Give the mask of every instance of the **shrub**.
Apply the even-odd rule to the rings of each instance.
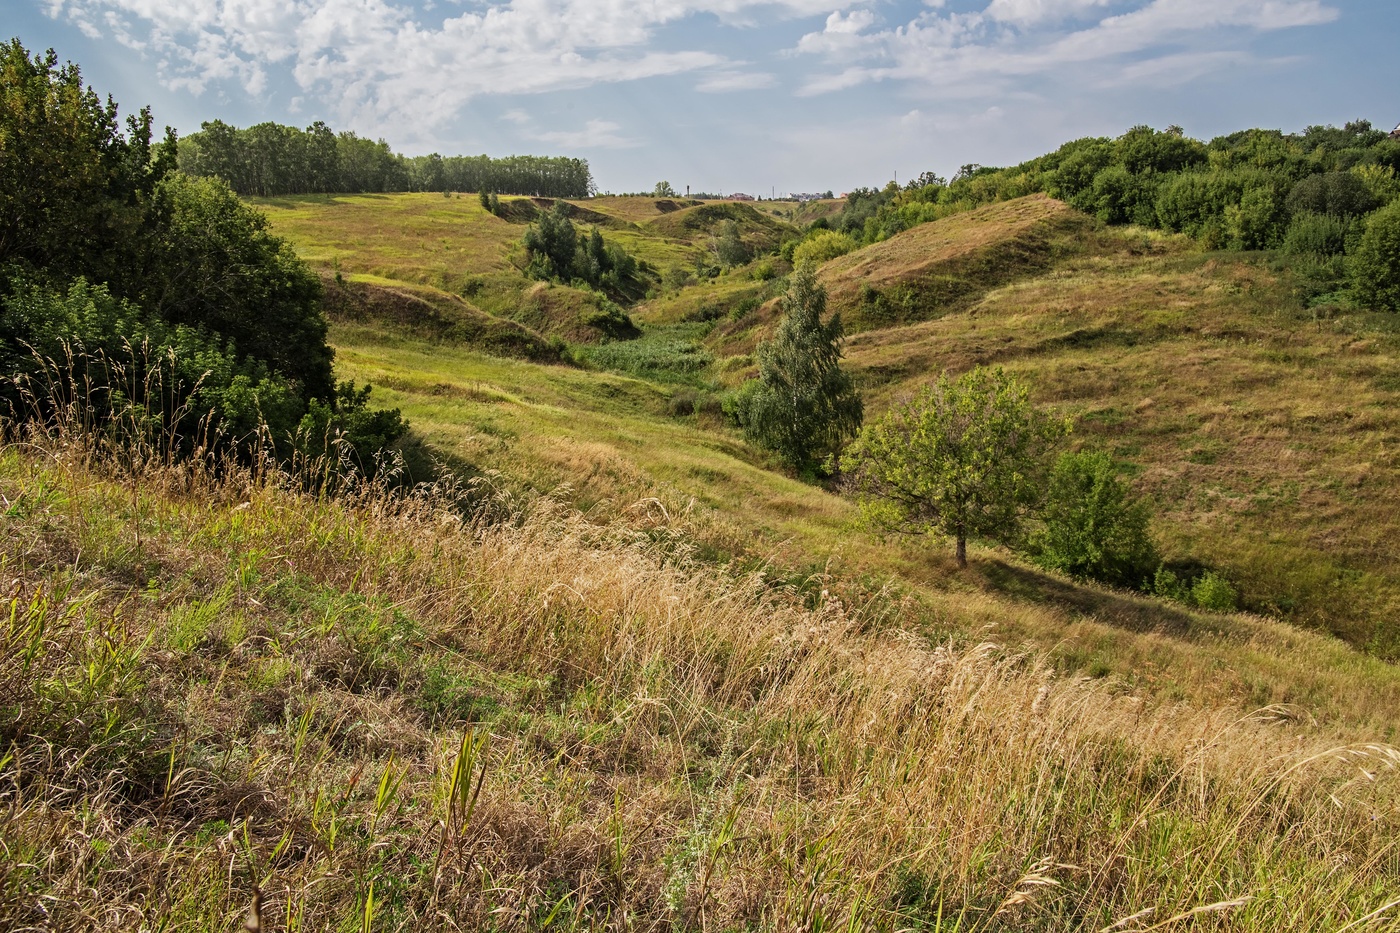
[[[1148,535],[1148,511],[1142,502],[1133,500],[1117,475],[1110,457],[1101,451],[1062,454],[1051,472],[1039,531],[1032,542],[1038,564],[1076,577],[1136,588],[1142,585],[1157,561],[1155,549]]]
[[[1287,207],[1293,213],[1308,212],[1346,217],[1361,216],[1377,207],[1377,200],[1364,180],[1353,172],[1329,172],[1309,176],[1296,183],[1288,194]]]
[[[1346,251],[1347,237],[1353,226],[1345,219],[1335,215],[1304,212],[1294,216],[1286,232],[1283,243],[1284,251],[1293,255],[1314,257],[1320,259],[1341,255]]]
[[[796,265],[805,262],[819,264],[849,253],[858,247],[857,242],[849,235],[833,231],[821,231],[795,247],[791,258]]]
[[[1233,611],[1237,608],[1238,598],[1237,592],[1225,578],[1213,571],[1206,571],[1192,586],[1190,592],[1191,602],[1201,608],[1212,611],[1225,612]]]
[[[1351,258],[1348,271],[1352,282],[1352,290],[1358,302],[1379,310],[1400,311],[1400,201],[1396,201],[1368,216],[1365,230]]]

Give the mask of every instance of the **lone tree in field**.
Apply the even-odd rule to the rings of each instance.
[[[838,313],[823,323],[827,292],[816,280],[815,267],[804,263],[795,270],[781,303],[784,314],[772,339],[758,345],[759,385],[750,398],[745,419],[745,434],[751,441],[774,451],[787,465],[800,472],[815,472],[829,455],[834,459],[843,445],[861,429],[864,408],[849,376],[840,367],[844,334]]]
[[[851,484],[873,522],[887,530],[919,534],[935,532],[955,539],[958,566],[966,568],[969,537],[1008,541],[1015,537],[1022,517],[1041,497],[1045,463],[1051,442],[1068,431],[1067,424],[1044,417],[1031,406],[1025,385],[1000,369],[978,368],[954,380],[945,375],[910,401],[895,408],[866,428],[843,460]]]

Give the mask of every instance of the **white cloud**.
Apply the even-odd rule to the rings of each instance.
[[[1117,3],[1121,4],[1124,0],[992,0],[985,10],[986,15],[995,20],[1024,26],[1056,21],[1082,15],[1095,9]]]
[[[713,73],[703,78],[695,87],[699,92],[716,93],[763,89],[777,85],[777,77],[771,73],[761,72],[746,72],[726,70]]]
[[[858,0],[511,0],[471,4],[468,10],[438,23],[424,23],[408,0],[48,0],[50,15],[66,17],[89,35],[116,34],[128,44],[144,43],[156,60],[164,84],[198,94],[216,82],[237,81],[250,95],[259,96],[269,88],[268,67],[289,67],[300,93],[318,96],[351,125],[422,136],[455,117],[467,102],[482,95],[534,93],[692,72],[730,64],[724,54],[704,49],[661,50],[650,48],[656,28],[704,13],[736,22],[760,7],[790,16],[812,15],[850,6]],[[768,78],[727,79],[721,74],[702,82],[715,91],[745,80],[756,87]]]
[[[880,31],[851,33],[831,30],[834,14],[823,31],[802,36],[795,51],[825,58],[831,70],[811,75],[799,92],[808,95],[826,93],[870,82],[899,80],[953,97],[1001,94],[1031,78],[1046,78],[1062,73],[1094,81],[1084,69],[1101,71],[1103,81],[1189,80],[1242,60],[1246,53],[1219,45],[1237,40],[1240,34],[1323,24],[1337,19],[1338,11],[1318,0],[992,0],[982,12],[955,13],[923,12],[904,25]],[[1063,19],[1134,1],[1137,8],[1066,31],[1055,27]]]
[[[528,134],[530,139],[551,143],[565,150],[573,150],[589,148],[631,148],[641,145],[641,140],[622,136],[616,132],[622,127],[614,122],[596,119],[587,121],[583,130],[571,131],[548,131]]]

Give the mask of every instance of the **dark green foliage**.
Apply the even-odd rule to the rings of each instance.
[[[747,263],[751,257],[751,252],[742,239],[737,223],[733,220],[727,220],[722,225],[715,247],[717,257],[724,266],[731,267]]]
[[[220,179],[193,179],[177,173],[159,183],[154,194],[148,220],[152,233],[147,242],[144,275],[126,291],[134,300],[171,323],[202,326],[233,341],[239,352],[267,362],[275,370],[298,384],[304,398],[327,398],[334,391],[331,350],[326,343],[326,324],[320,311],[321,287],[318,280],[285,242],[267,233],[265,217],[245,206]]]
[[[531,255],[530,271],[535,277],[544,279],[555,278],[568,282],[573,276],[577,237],[575,227],[569,219],[568,204],[559,200],[551,210],[541,215],[537,223],[530,226],[524,236],[524,245]]]
[[[496,159],[484,155],[443,157],[437,153],[410,158],[395,154],[384,140],[372,141],[348,132],[336,133],[319,120],[305,130],[269,122],[240,130],[216,120],[201,125],[201,131],[188,137],[180,148],[180,168],[192,176],[218,175],[241,195],[268,196],[305,193],[415,191],[474,191],[554,197],[589,197],[594,190],[587,160],[558,157],[512,156]]]
[[[372,386],[357,387],[352,381],[343,381],[337,385],[334,396],[328,402],[313,398],[298,426],[297,441],[301,453],[313,461],[323,458],[325,463],[348,460],[353,467],[365,475],[373,476],[380,470],[380,455],[406,433],[408,427],[397,409],[371,409],[368,404]]]
[[[1067,430],[1067,424],[1043,417],[1030,403],[1027,387],[1001,369],[977,368],[954,380],[945,374],[911,400],[894,408],[864,430],[843,461],[850,474],[850,484],[872,522],[883,529],[916,534],[935,532],[954,538],[959,565],[966,566],[966,542],[973,536],[1008,542],[1016,539],[1022,518],[1041,500],[1048,445]]]
[[[177,145],[173,135],[152,146],[150,113],[127,119],[127,133],[118,130],[116,105],[83,88],[77,66],[58,66],[53,53],[32,59],[16,40],[0,54],[0,299],[6,310],[0,326],[0,358],[9,403],[44,417],[43,407],[73,402],[77,384],[95,419],[145,434],[152,427],[185,446],[215,441],[246,451],[245,440],[262,425],[280,455],[290,455],[298,422],[314,403],[339,412],[318,279],[220,179],[193,179],[175,169]],[[395,413],[382,413],[398,427],[366,436],[396,438],[404,430]],[[44,404],[34,379],[45,379],[57,397]]]
[[[1350,270],[1355,297],[1359,303],[1379,310],[1400,311],[1400,201],[1396,201],[1370,215],[1366,221],[1366,227],[1350,259]]]
[[[1294,215],[1284,237],[1283,246],[1284,252],[1294,255],[1325,259],[1345,254],[1349,236],[1355,228],[1355,223],[1337,215],[1322,213],[1303,212]]]
[[[817,281],[813,265],[804,263],[794,271],[782,300],[783,316],[772,339],[759,344],[756,353],[759,369],[758,388],[753,391],[742,419],[747,439],[776,453],[788,466],[802,473],[818,469],[826,458],[836,456],[844,444],[861,428],[864,407],[849,375],[840,368],[843,329],[838,314],[823,322],[827,293]]]
[[[0,306],[0,368],[8,377],[0,391],[10,415],[47,418],[58,405],[77,404],[86,408],[91,425],[113,424],[136,429],[182,454],[220,434],[230,444],[245,448],[264,424],[273,443],[289,443],[305,407],[302,399],[291,384],[260,361],[236,356],[232,345],[200,328],[170,324],[112,296],[105,287],[78,280],[62,292],[31,282],[15,282]]]
[[[593,228],[587,236],[581,236],[570,218],[573,209],[566,201],[558,200],[550,211],[541,214],[537,222],[528,228],[523,239],[529,258],[527,274],[542,280],[557,279],[565,283],[580,281],[603,291],[612,298],[620,301],[635,300],[645,289],[641,280],[641,267],[634,257],[617,245],[607,243],[599,229]]]
[[[165,144],[151,145],[151,114],[146,110],[127,120],[127,133],[121,133],[116,105],[84,87],[77,65],[59,65],[53,52],[31,58],[17,39],[0,48],[0,268],[18,265],[32,269],[43,268],[62,278],[82,276],[103,282],[128,272],[131,248],[143,235],[142,207],[160,180],[174,168],[174,139],[168,130]]]
[[[1372,193],[1358,176],[1350,172],[1330,172],[1322,174],[1308,176],[1295,184],[1287,197],[1287,209],[1293,213],[1309,212],[1317,214],[1327,214],[1345,218],[1360,216],[1374,209],[1378,206]]]
[[[1118,476],[1110,457],[1101,451],[1062,454],[1051,471],[1041,518],[1042,525],[1032,540],[1032,551],[1040,565],[1080,578],[1136,588],[1144,584],[1158,562],[1154,547],[1148,535],[1148,511],[1143,503],[1131,499],[1127,489]]]

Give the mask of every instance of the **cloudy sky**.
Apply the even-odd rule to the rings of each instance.
[[[404,153],[566,154],[589,158],[601,189],[641,190],[664,178],[680,189],[763,194],[880,184],[931,169],[948,176],[962,163],[1010,164],[1086,135],[1116,135],[1134,124],[1179,125],[1200,139],[1252,126],[1288,129],[1365,118],[1388,129],[1400,120],[1400,2],[1393,0],[29,0],[5,0],[7,29],[33,51],[49,47],[81,65],[89,82],[129,110],[150,103],[159,122],[189,133],[212,117],[239,125],[269,120],[304,126],[317,119],[387,141]]]

